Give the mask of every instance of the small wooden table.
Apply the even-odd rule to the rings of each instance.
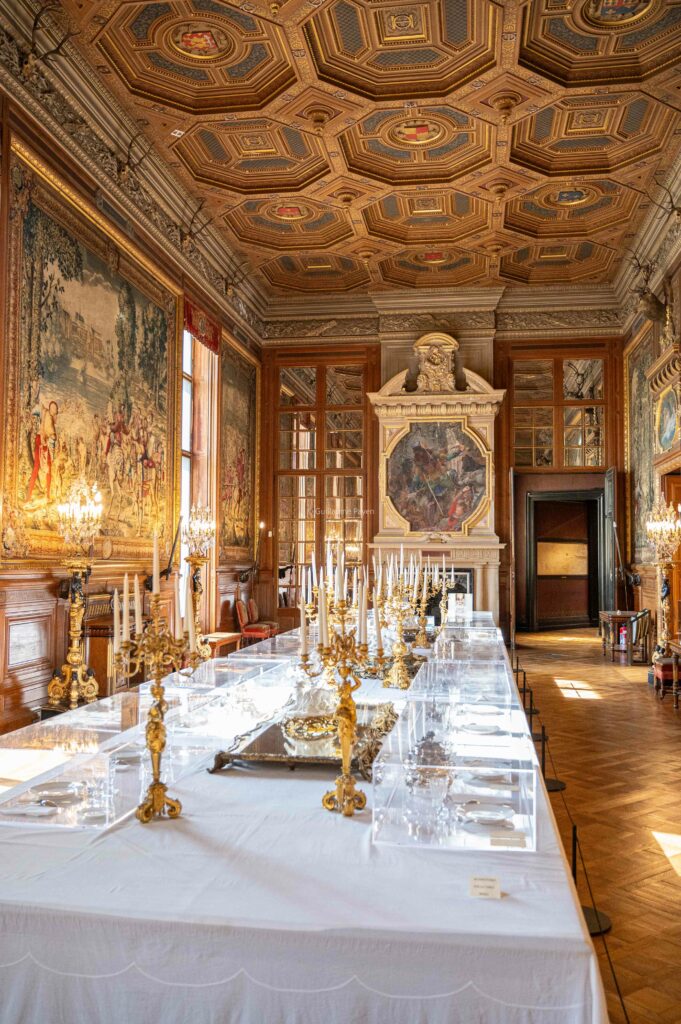
[[[635,611],[615,610],[605,610],[599,612],[599,626],[602,637],[603,649],[604,658],[609,646],[613,663],[615,653],[626,653],[628,666],[632,664],[632,653],[631,646],[628,642],[624,649],[619,643],[619,629],[622,624],[626,625],[628,638],[630,620],[639,613]]]
[[[211,647],[212,657],[219,657],[228,653],[232,649],[239,652],[241,645],[241,634],[233,632],[215,632],[205,636],[204,639]]]

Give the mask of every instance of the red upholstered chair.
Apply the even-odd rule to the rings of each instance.
[[[249,618],[247,606],[240,598],[235,601],[235,610],[242,638],[247,643],[261,640],[269,638],[272,634],[270,625],[266,623],[253,622],[249,622]]]
[[[279,629],[278,623],[270,620],[260,620],[259,609],[256,602],[252,597],[248,601],[248,619],[250,624],[257,623],[270,626],[272,636],[276,635]]]

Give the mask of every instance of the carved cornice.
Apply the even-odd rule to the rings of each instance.
[[[673,384],[678,384],[681,377],[681,347],[676,343],[664,351],[646,372],[646,376],[652,392],[656,396]]]
[[[459,415],[495,416],[506,392],[499,389],[485,394],[465,393],[455,393],[451,395],[424,396],[412,395],[400,395],[386,396],[375,393],[367,394],[380,421],[399,418],[429,417],[438,418]]]
[[[588,328],[606,330],[610,333],[617,332],[622,328],[621,311],[615,308],[592,308],[580,309],[572,308],[568,309],[540,310],[528,310],[500,311],[497,315],[497,331],[505,333],[552,332],[558,329],[567,330],[573,333]]]

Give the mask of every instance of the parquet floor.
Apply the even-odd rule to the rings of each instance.
[[[681,1024],[681,712],[674,712],[669,694],[662,703],[648,686],[646,666],[627,667],[603,658],[596,630],[569,631],[518,635],[516,651],[548,733],[555,771],[548,760],[547,775],[556,774],[568,784],[564,795],[575,822],[597,904],[611,917],[614,926],[606,938],[632,1024]],[[599,956],[612,1024],[625,1022],[600,938],[594,939]],[[568,856],[570,849],[570,823],[559,793],[550,797]],[[590,902],[581,868],[577,886],[584,905]]]

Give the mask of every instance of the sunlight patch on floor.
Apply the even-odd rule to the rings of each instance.
[[[681,877],[681,835],[653,831],[652,834],[658,843],[664,854],[677,874]]]
[[[600,694],[594,691],[590,684],[582,680],[573,680],[554,677],[554,681],[563,696],[568,699],[597,700],[601,699]]]

